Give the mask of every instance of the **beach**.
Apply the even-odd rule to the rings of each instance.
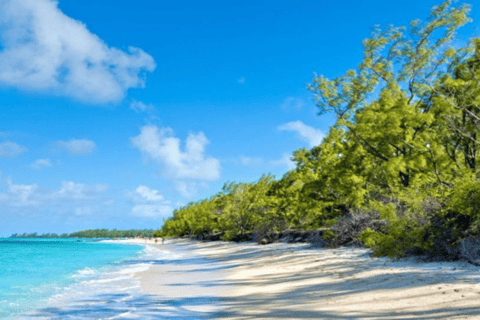
[[[190,313],[192,318],[233,319],[480,319],[480,268],[462,262],[421,263],[372,257],[370,250],[361,248],[313,249],[307,244],[293,244],[279,243],[263,246],[251,243],[202,242],[190,240],[166,240],[164,245],[144,240],[137,240],[161,250],[186,249],[181,258],[157,263],[151,262],[150,268],[135,275],[140,283],[140,290],[150,297],[157,297],[174,308]]]
[[[157,320],[164,319],[188,320],[201,319],[426,319],[480,319],[480,268],[464,262],[443,262],[429,263],[373,257],[370,249],[355,247],[345,247],[333,249],[315,248],[306,243],[279,243],[260,245],[250,242],[238,243],[217,241],[205,242],[187,239],[166,239],[163,245],[161,240],[128,239],[101,241],[105,243],[124,244],[125,250],[132,244],[144,246],[133,256],[119,260],[105,269],[84,268],[73,274],[71,285],[57,289],[44,305],[13,319],[147,319]],[[88,248],[94,249],[98,246],[93,243]]]

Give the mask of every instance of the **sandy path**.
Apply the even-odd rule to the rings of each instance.
[[[171,244],[182,245],[191,250],[187,257],[197,255],[207,260],[185,260],[156,265],[139,275],[143,292],[158,295],[179,307],[197,311],[209,318],[226,319],[480,319],[480,268],[463,263],[429,263],[397,262],[387,259],[371,258],[368,250],[356,248],[326,249],[310,249],[305,245],[279,243],[266,246],[251,244],[235,244],[219,242],[199,242],[184,240],[166,241],[167,246],[158,245],[159,250],[164,250]]]

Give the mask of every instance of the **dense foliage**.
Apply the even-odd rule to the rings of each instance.
[[[60,235],[53,233],[40,234],[34,233],[29,234],[25,233],[21,234],[13,234],[10,238],[110,238],[133,237],[139,235],[143,237],[153,237],[155,230],[142,230],[138,229],[126,230],[120,230],[94,229],[70,233],[65,233]]]
[[[303,149],[295,151],[292,157],[297,166],[278,180],[267,174],[255,182],[226,184],[222,191],[208,199],[192,203],[175,211],[156,236],[198,236],[218,233],[226,240],[245,239],[246,235],[254,235],[258,241],[282,230],[328,228],[322,235],[329,245],[360,244],[373,248],[375,254],[400,257],[412,253],[423,253],[439,259],[469,258],[466,248],[480,242],[480,192],[478,155],[480,150],[480,39],[473,39],[461,48],[455,37],[456,31],[469,21],[469,7],[449,0],[433,8],[427,21],[414,20],[408,28],[392,26],[385,30],[375,27],[371,37],[363,41],[364,57],[358,67],[335,79],[316,75],[309,89],[313,93],[321,114],[328,112],[336,115],[336,122],[321,144],[309,150]]]

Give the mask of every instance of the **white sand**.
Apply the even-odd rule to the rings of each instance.
[[[171,250],[171,244],[180,245],[189,251],[182,259],[160,264],[154,264],[148,271],[137,274],[143,293],[150,295],[156,295],[163,300],[170,301],[173,305],[218,319],[480,319],[480,268],[462,262],[442,263],[417,263],[405,261],[396,262],[385,258],[371,258],[369,250],[357,248],[323,249],[309,249],[307,245],[281,243],[264,246],[252,244],[236,244],[221,242],[201,242],[186,240],[166,240],[165,245],[156,245],[159,250]],[[189,257],[201,256],[207,259],[189,261]]]

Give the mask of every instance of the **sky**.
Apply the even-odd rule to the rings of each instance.
[[[330,114],[320,116],[307,86],[312,81],[314,73],[336,77],[357,66],[362,57],[361,41],[368,37],[373,25],[406,25],[415,18],[426,18],[431,7],[440,1],[421,0],[389,1],[378,0],[310,1],[246,1],[60,0],[1,0],[0,5],[0,219],[0,236],[26,232],[61,233],[93,228],[124,229],[139,228],[158,229],[177,207],[216,194],[227,181],[254,181],[266,172],[280,177],[294,166],[290,159],[295,150],[318,145],[335,120]],[[465,41],[480,34],[479,26],[474,22],[463,28],[458,37]],[[478,1],[471,1],[473,21],[480,21]]]

